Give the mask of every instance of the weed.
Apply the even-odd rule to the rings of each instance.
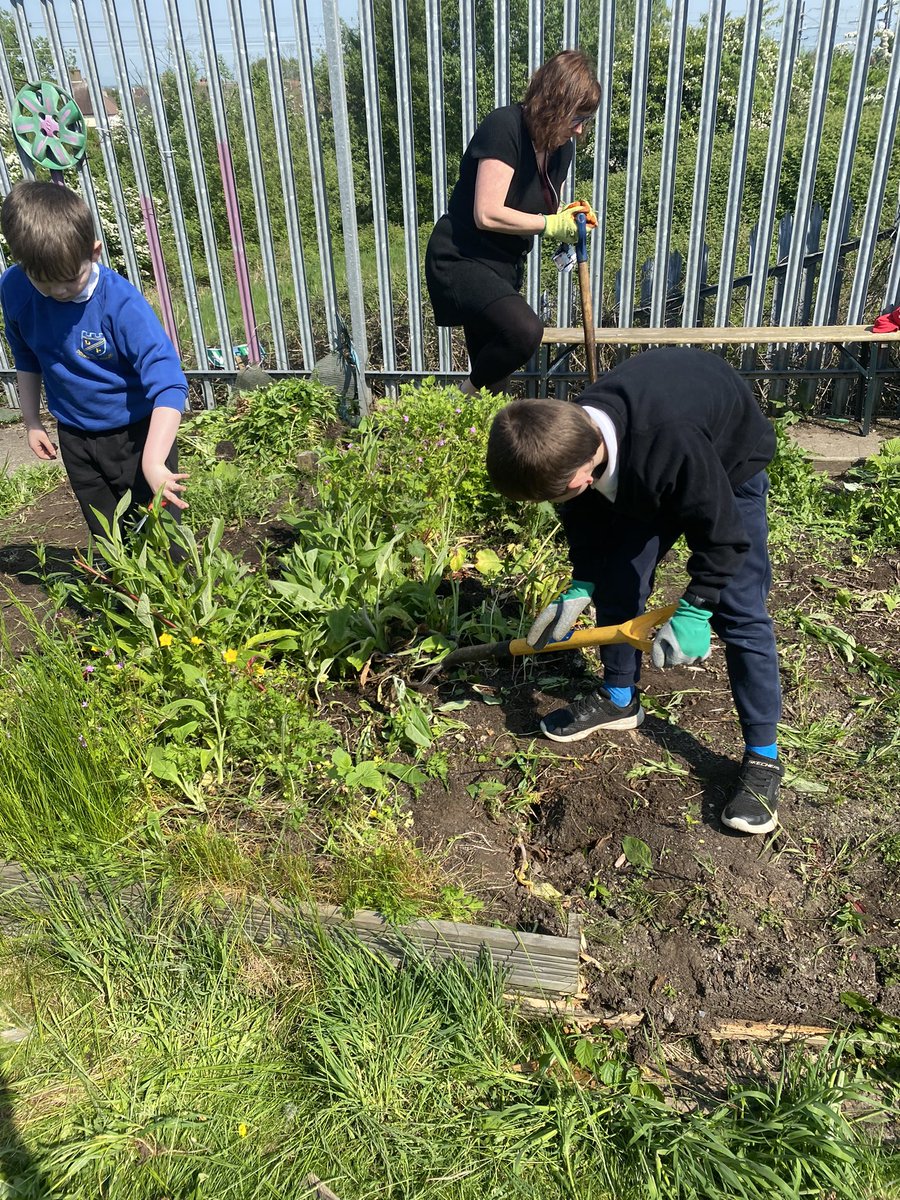
[[[294,488],[295,480],[285,473],[263,474],[248,471],[237,463],[225,461],[216,463],[205,471],[192,474],[187,496],[189,506],[185,513],[185,520],[196,531],[208,528],[215,519],[220,518],[227,528],[238,527],[251,520],[264,521],[283,508],[285,498]]]
[[[838,933],[859,936],[864,932],[865,924],[864,912],[859,901],[851,898],[847,897],[842,905],[831,914],[830,921],[831,925]]]
[[[818,641],[823,643],[850,665],[859,665],[880,685],[897,687],[900,682],[900,672],[879,654],[859,644],[854,636],[828,621],[827,614],[815,613],[807,615],[797,612],[796,623],[801,630]]]
[[[895,945],[886,947],[874,947],[871,952],[876,962],[879,980],[883,987],[893,987],[900,984],[900,951]]]
[[[637,763],[627,771],[625,778],[630,781],[634,781],[657,775],[662,775],[668,777],[688,777],[690,773],[688,769],[676,761],[668,751],[663,751],[663,761],[652,759],[645,759]]]
[[[900,833],[883,837],[879,844],[879,852],[883,862],[887,865],[893,867],[900,867]]]
[[[337,902],[349,916],[357,909],[373,909],[395,924],[403,924],[425,911],[440,911],[444,899],[437,866],[423,855],[411,841],[397,834],[386,832],[376,839],[351,836],[345,832],[342,840],[333,844],[333,863],[329,881]]]
[[[167,865],[176,877],[193,886],[206,887],[211,884],[247,885],[255,882],[258,875],[258,866],[240,847],[232,837],[219,832],[206,824],[191,826],[175,834],[168,842]]]
[[[702,938],[714,941],[721,946],[726,945],[738,935],[739,930],[729,919],[724,901],[713,893],[705,884],[697,883],[690,889],[687,901],[681,913],[681,919],[686,928]]]
[[[10,473],[4,464],[0,469],[0,519],[4,518],[20,509],[32,504],[42,496],[58,487],[65,476],[61,468],[44,466],[22,467]]]
[[[216,463],[215,448],[222,441],[230,442],[238,465],[271,463],[274,448],[282,464],[293,466],[297,453],[311,448],[320,442],[327,428],[334,424],[334,393],[321,385],[304,380],[290,379],[279,381],[262,390],[244,395],[232,406],[224,406],[196,415],[184,426],[179,440],[188,466],[193,461],[212,469]]]
[[[622,888],[623,896],[632,908],[632,923],[640,924],[645,922],[655,929],[661,929],[663,924],[660,918],[665,907],[672,898],[670,893],[649,886],[643,877],[626,880]]]
[[[652,870],[653,862],[651,849],[644,841],[639,838],[631,836],[627,836],[622,839],[623,856],[635,870],[639,876],[648,876]]]
[[[471,922],[484,910],[484,902],[466,892],[464,888],[457,885],[444,885],[439,891],[437,907],[435,915],[454,922]]]

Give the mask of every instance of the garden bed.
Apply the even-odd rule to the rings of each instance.
[[[201,730],[174,723],[174,705],[200,705],[184,651],[180,674],[150,673],[189,627],[148,591],[151,620],[121,633],[111,590],[91,645],[79,644],[85,683],[93,688],[105,670],[121,669],[128,711],[156,706],[134,737],[158,745],[142,773],[152,786],[122,827],[143,828],[147,803],[158,811],[154,861],[188,889],[298,890],[324,901],[379,909],[396,921],[427,915],[562,935],[577,916],[585,939],[583,1007],[603,1018],[622,1012],[646,1012],[660,1031],[702,1033],[730,1019],[816,1024],[846,1017],[842,993],[860,993],[887,1013],[900,1013],[900,835],[896,834],[900,780],[898,617],[900,563],[891,542],[841,538],[840,515],[826,518],[830,494],[792,452],[783,471],[787,515],[775,520],[773,597],[785,694],[783,749],[788,771],[777,834],[756,840],[722,830],[717,818],[742,751],[719,647],[703,670],[646,671],[642,682],[647,719],[640,730],[561,747],[540,738],[537,721],[561,701],[591,686],[590,662],[579,654],[557,655],[511,666],[484,664],[422,685],[427,656],[416,652],[441,627],[411,608],[347,651],[341,669],[309,672],[316,641],[299,650],[289,637],[252,642],[260,630],[233,623],[215,655],[229,670],[204,721],[225,720],[219,753],[196,750]],[[564,555],[542,534],[507,525],[491,510],[497,533],[452,532],[442,582],[428,601],[456,624],[439,632],[475,642],[507,629],[564,568]],[[218,552],[250,566],[252,577],[280,579],[282,556],[305,551],[309,529],[284,516],[315,503],[336,454],[354,455],[356,434],[332,430],[293,441],[281,461],[242,475],[256,490],[231,512]],[[71,639],[72,589],[35,580],[35,545],[47,546],[43,569],[68,571],[84,530],[74,500],[65,484],[0,528],[0,579],[25,611],[6,607],[6,628],[14,654],[34,644],[27,611]],[[226,491],[234,504],[238,468],[201,453],[193,437],[192,485],[212,516]],[[423,515],[408,579],[422,589],[432,531]],[[447,475],[463,480],[476,510],[481,483],[465,467],[479,452],[469,447]],[[310,445],[333,457],[319,470],[290,456]],[[272,712],[288,731],[280,749],[264,740]],[[666,596],[677,595],[680,575],[674,563],[659,586]],[[310,745],[294,776],[280,769],[297,754],[298,737]],[[244,739],[226,747],[227,722],[233,718]],[[309,592],[296,567],[291,587]],[[408,604],[396,587],[388,603]],[[457,421],[459,438],[477,434]],[[240,685],[241,707],[227,708]]]

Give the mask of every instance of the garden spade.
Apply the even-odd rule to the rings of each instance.
[[[536,651],[524,638],[500,641],[459,648],[452,651],[442,659],[439,665],[441,669],[489,659],[500,659],[512,656],[524,656],[619,643],[626,643],[643,652],[649,652],[651,645],[649,635],[652,629],[670,619],[676,611],[676,605],[669,605],[643,614],[620,624],[586,629],[577,629],[564,641],[550,643]]]

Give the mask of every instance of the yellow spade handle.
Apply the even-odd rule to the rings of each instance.
[[[643,652],[650,652],[651,640],[648,635],[653,628],[664,623],[674,615],[677,605],[673,604],[643,614],[620,624],[586,629],[576,629],[566,641],[550,643],[537,651],[524,639],[514,639],[509,643],[508,652],[514,656],[524,656],[607,644],[626,643]]]

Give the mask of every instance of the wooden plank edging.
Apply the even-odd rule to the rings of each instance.
[[[211,896],[221,907],[206,906],[206,919],[219,926],[230,920],[238,921],[247,937],[259,944],[291,945],[312,940],[316,930],[351,932],[364,945],[398,963],[411,953],[422,953],[441,961],[456,955],[472,965],[485,950],[496,967],[505,972],[510,992],[558,999],[576,995],[580,989],[580,935],[562,937],[524,932],[504,927],[484,926],[438,920],[418,920],[402,926],[394,926],[374,911],[360,910],[348,919],[337,906]],[[38,911],[48,911],[48,901],[40,880],[12,861],[0,865],[0,901],[20,903]],[[122,892],[125,903],[138,900],[140,889],[129,887]],[[81,887],[81,880],[68,881]],[[8,925],[7,917],[0,924]]]

